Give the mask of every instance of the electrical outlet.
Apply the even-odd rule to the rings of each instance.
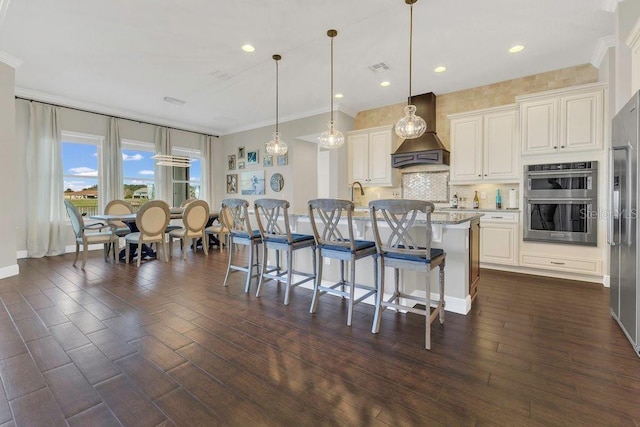
[[[486,198],[486,192],[484,191],[483,190],[480,194],[480,198],[483,200],[487,199]]]

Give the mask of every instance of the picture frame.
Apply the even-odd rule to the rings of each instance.
[[[237,193],[237,183],[238,175],[236,174],[227,174],[226,177],[226,193],[232,194]]]
[[[247,155],[247,159],[246,162],[248,165],[259,164],[259,154],[258,150],[254,150],[256,151],[248,151],[246,155]]]
[[[265,175],[264,170],[259,170],[257,171],[250,171],[242,173],[240,179],[240,187],[242,195],[265,195]]]
[[[238,169],[245,169],[245,162],[238,162]]]
[[[228,155],[228,170],[235,170],[236,168],[236,156],[234,155]]]
[[[238,159],[244,159],[245,157],[245,147],[243,146],[239,147],[238,148]]]
[[[277,165],[280,166],[286,166],[288,163],[288,153],[283,154],[285,155],[281,155],[277,156]]]
[[[263,158],[263,166],[265,167],[269,167],[273,166],[273,156],[271,155],[265,155]]]

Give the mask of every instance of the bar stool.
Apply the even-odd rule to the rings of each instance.
[[[251,279],[255,277],[259,280],[259,254],[258,247],[262,242],[260,234],[258,230],[253,230],[250,222],[248,209],[249,203],[243,199],[229,198],[231,199],[224,199],[221,204],[220,219],[224,227],[229,230],[229,257],[228,266],[224,281],[223,286],[227,287],[227,282],[232,272],[241,271],[246,273],[245,293],[250,291]],[[243,245],[249,248],[248,263],[245,265],[234,264],[235,254],[238,245]],[[252,272],[255,267],[255,274]]]
[[[378,288],[372,333],[378,333],[382,314],[386,307],[407,311],[425,316],[425,349],[431,349],[431,323],[438,317],[441,324],[444,323],[444,272],[446,255],[443,250],[431,248],[432,229],[431,224],[431,214],[434,209],[433,203],[419,200],[389,199],[370,201],[369,206],[378,258]],[[425,273],[425,287],[426,297],[422,298],[402,292],[399,288],[399,269],[406,269]],[[385,301],[384,267],[394,267],[395,288],[390,298]],[[431,300],[430,271],[439,266],[439,300]],[[389,226],[390,234],[383,237],[377,220]],[[426,309],[416,308],[401,300],[417,302],[424,305]],[[429,308],[435,308],[432,313]]]
[[[286,285],[284,300],[284,305],[289,305],[290,289],[299,285],[315,279],[316,273],[315,241],[312,235],[299,234],[291,232],[288,211],[290,205],[288,201],[277,199],[257,199],[255,203],[255,213],[263,243],[263,255],[261,273],[256,294],[259,298],[262,285],[265,279],[272,279],[279,283],[283,281]],[[313,274],[293,270],[293,254],[295,250],[311,247],[313,258]],[[276,249],[276,266],[268,266],[268,249]],[[280,251],[285,251],[287,258],[287,269],[283,270],[280,264]],[[301,280],[293,282],[293,274],[303,276]],[[283,221],[282,226],[279,221]]]
[[[375,294],[377,290],[377,274],[376,249],[374,241],[356,240],[354,236],[353,221],[354,203],[348,200],[332,199],[315,199],[308,202],[310,219],[317,247],[317,273],[310,313],[316,312],[320,295],[327,293],[343,297],[348,299],[348,306],[347,325],[351,327],[354,305]],[[356,261],[373,255],[374,285],[370,286],[355,283],[355,273]],[[323,261],[324,257],[340,260],[340,280],[330,285],[322,285]],[[346,219],[347,234],[346,238],[340,230],[340,224],[341,219]],[[349,281],[345,280],[345,263],[350,263],[350,272]],[[356,298],[355,293],[356,288],[366,291]]]

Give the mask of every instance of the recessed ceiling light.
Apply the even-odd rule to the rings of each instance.
[[[446,71],[447,68],[444,66],[439,66],[434,69],[434,72],[438,73],[442,73],[442,72]]]
[[[523,50],[524,48],[524,46],[522,45],[514,45],[509,49],[509,53],[517,53]]]
[[[250,53],[255,51],[255,47],[250,44],[246,44],[242,46],[242,50],[246,52]]]
[[[338,98],[343,98],[344,95],[341,93],[336,93],[334,96],[334,97],[340,99]]]
[[[385,87],[390,86],[391,83],[388,81],[384,81],[380,83],[380,86]]]

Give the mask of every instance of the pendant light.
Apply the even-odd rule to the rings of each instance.
[[[334,116],[333,101],[334,96],[333,91],[333,40],[336,35],[337,37],[337,30],[331,29],[327,31],[327,33],[331,40],[331,87],[330,92],[331,102],[330,121],[328,124],[328,130],[322,133],[319,139],[320,146],[329,149],[340,147],[344,144],[344,134],[335,128]]]
[[[405,116],[398,121],[395,126],[395,131],[398,136],[404,139],[414,139],[423,135],[426,130],[426,122],[420,117],[415,115],[416,107],[410,103],[412,94],[411,90],[412,72],[412,49],[413,27],[413,4],[417,2],[417,0],[405,0],[405,3],[410,6],[410,32],[409,55],[409,92],[408,105],[404,108]]]
[[[276,114],[275,131],[273,134],[273,138],[267,143],[265,148],[268,154],[273,155],[283,155],[287,153],[288,147],[286,143],[280,139],[279,126],[278,119],[278,115],[279,97],[278,99],[279,89],[278,62],[281,58],[281,55],[275,54],[272,57],[275,62],[276,66]]]

